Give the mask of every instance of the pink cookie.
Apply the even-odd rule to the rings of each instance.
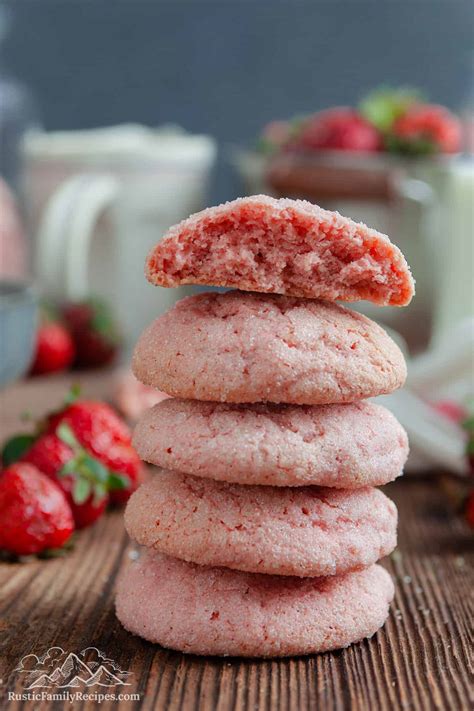
[[[277,293],[310,298],[351,301],[369,300],[381,305],[403,306],[409,303],[414,293],[414,283],[408,266],[401,252],[386,236],[362,224],[304,201],[272,198],[260,195],[240,199],[202,211],[173,227],[147,258],[146,277],[154,284],[170,287],[186,284],[217,285],[251,291]]]
[[[258,401],[297,404],[319,404],[351,402],[392,391],[405,383],[406,367],[402,353],[381,327],[359,313],[332,303],[282,296],[237,292],[219,293],[211,292],[185,298],[151,324],[143,333],[136,347],[133,360],[134,373],[141,382],[164,391],[173,396],[191,399],[242,403]]]
[[[161,470],[132,495],[125,512],[125,525],[130,536],[140,544],[181,559],[203,565],[222,566],[247,572],[308,577],[337,574],[369,565],[391,552],[396,544],[397,511],[395,505],[379,490],[371,488],[353,490],[327,489],[316,487],[282,488],[255,486],[242,486],[204,479],[165,470]]]
[[[378,565],[337,577],[305,579],[258,575],[233,571],[223,568],[208,568],[196,566],[152,552],[146,552],[137,561],[129,564],[120,577],[116,601],[117,616],[126,629],[148,640],[179,651],[202,655],[226,655],[252,657],[280,657],[321,652],[344,647],[373,635],[385,622],[394,593],[393,583],[388,573]]]
[[[248,485],[296,486],[312,484],[343,488],[355,488],[385,484],[401,474],[408,454],[408,441],[405,431],[390,412],[381,406],[364,401],[348,405],[298,406],[264,404],[238,405],[175,399],[170,398],[145,412],[135,429],[133,443],[141,458],[157,466],[206,478]]]

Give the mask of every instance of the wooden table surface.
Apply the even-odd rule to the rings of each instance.
[[[473,708],[472,688],[473,536],[461,520],[452,515],[434,478],[419,480],[407,478],[385,488],[400,508],[399,549],[383,563],[395,578],[396,594],[388,622],[373,638],[344,650],[320,655],[274,661],[204,658],[187,656],[157,647],[125,632],[115,618],[113,606],[114,584],[123,563],[134,552],[123,529],[121,512],[110,513],[95,526],[80,533],[74,548],[65,558],[0,564],[0,709],[89,709],[220,710],[310,710],[392,711],[396,709],[462,711]],[[8,700],[8,693],[26,694],[23,675],[14,671],[24,654],[41,655],[55,645],[75,654],[90,646],[100,649],[122,669],[130,672],[126,686],[112,688],[112,692],[139,695],[133,700],[73,701]],[[53,404],[64,387],[63,378],[14,387],[1,395],[2,435],[15,429],[16,414],[27,407],[33,410]],[[86,381],[86,391],[105,395],[110,388],[110,378],[97,376]],[[111,693],[108,688],[93,686],[89,692]]]

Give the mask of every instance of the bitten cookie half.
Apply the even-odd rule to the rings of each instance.
[[[349,301],[369,300],[378,304],[402,306],[409,303],[414,293],[414,282],[404,256],[388,237],[360,223],[302,200],[276,199],[261,194],[240,199],[207,209],[190,217],[171,229],[149,255],[146,264],[146,277],[154,284],[170,287],[186,284],[216,285],[251,291],[283,294],[316,299]]]
[[[337,577],[304,579],[248,574],[221,568],[208,568],[189,564],[151,551],[142,554],[138,561],[129,564],[119,579],[116,606],[117,616],[127,630],[150,641],[175,650],[201,655],[226,655],[250,657],[281,657],[321,652],[344,647],[373,635],[385,622],[394,593],[393,583],[388,573],[378,565]]]
[[[269,404],[244,405],[206,402],[170,398],[154,406],[143,415],[134,431],[133,444],[142,459],[157,466],[201,477],[247,485],[293,486],[316,485],[349,489],[386,484],[401,475],[408,453],[408,436],[392,414],[382,406],[364,401],[345,405],[298,406]]]
[[[133,371],[140,381],[176,397],[237,403],[267,402],[297,404],[325,404],[350,402],[390,392],[402,386],[406,377],[406,365],[400,349],[379,325],[357,312],[326,302],[280,296],[238,292],[216,293],[201,294],[181,300],[168,312],[154,321],[142,334],[134,352]]]
[[[334,575],[370,565],[393,550],[396,545],[397,511],[395,505],[379,490],[372,488],[349,490],[314,487],[289,488],[260,486],[242,486],[194,477],[161,469],[153,478],[141,486],[130,498],[125,513],[125,526],[130,536],[140,544],[186,561],[209,566],[222,566],[247,572],[307,577]]]

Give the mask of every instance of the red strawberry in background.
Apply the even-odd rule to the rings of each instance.
[[[344,107],[332,109],[315,114],[302,123],[299,131],[291,143],[291,147],[308,151],[325,150],[335,150],[369,152],[378,151],[382,146],[381,135],[377,129],[354,109]]]
[[[356,108],[347,107],[331,108],[305,118],[297,117],[291,120],[271,122],[264,129],[257,144],[258,151],[268,155],[280,152],[292,151],[309,154],[323,150],[369,153],[384,151],[410,156],[457,152],[461,149],[462,137],[461,122],[445,107],[426,103],[419,91],[412,87],[398,87],[380,86],[363,97]]]
[[[63,309],[63,316],[72,336],[76,351],[76,355],[74,363],[75,367],[84,369],[100,367],[111,363],[116,356],[120,340],[117,327],[109,308],[101,299],[92,298],[86,301],[68,304]]]
[[[48,549],[60,548],[70,537],[74,529],[74,523],[70,507],[64,494],[58,486],[35,467],[26,463],[16,463],[6,468],[0,475],[0,548],[17,555],[26,555],[40,553]]]
[[[388,147],[399,152],[412,153],[455,153],[461,149],[462,132],[460,121],[448,109],[436,105],[415,103],[407,109],[405,113],[395,120],[388,141]]]
[[[34,359],[30,370],[31,374],[37,375],[56,372],[64,370],[70,367],[75,356],[75,349],[73,341],[68,331],[63,324],[58,318],[54,311],[46,307],[42,307],[40,314],[40,321],[36,336],[36,347]]]

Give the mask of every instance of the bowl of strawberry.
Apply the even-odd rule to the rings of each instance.
[[[40,554],[63,548],[69,541],[73,532],[94,524],[105,512],[109,506],[122,506],[142,481],[144,473],[143,466],[131,442],[131,432],[124,420],[107,404],[101,401],[81,400],[73,390],[59,409],[46,415],[26,432],[19,433],[4,443],[0,476],[0,550],[14,556]]]
[[[317,202],[343,198],[388,200],[393,197],[395,172],[405,161],[444,160],[460,152],[462,145],[462,133],[460,120],[445,107],[425,102],[417,90],[380,88],[363,97],[356,107],[339,106],[283,121],[272,121],[264,127],[251,153],[241,153],[236,160],[239,170],[252,191],[264,188],[276,195],[304,198]]]

